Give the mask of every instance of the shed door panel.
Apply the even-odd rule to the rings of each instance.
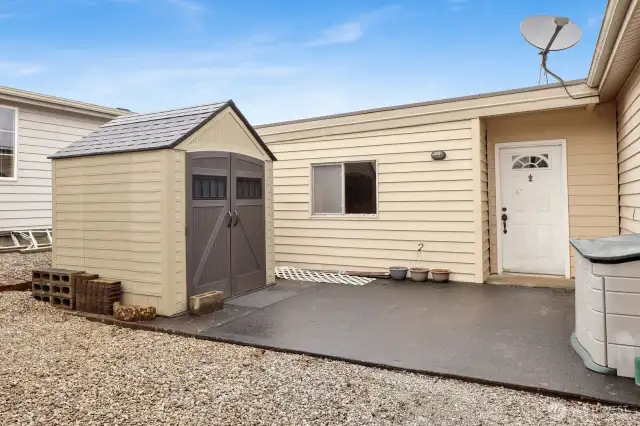
[[[187,274],[189,295],[195,295],[214,290],[222,291],[225,297],[231,296],[230,241],[230,210],[229,195],[230,191],[229,154],[217,152],[196,152],[186,154],[187,180],[186,191],[187,201]]]
[[[231,232],[231,255],[232,291],[233,295],[241,294],[265,286],[266,282],[266,267],[264,194],[265,190],[264,173],[264,162],[258,159],[238,154],[231,154],[231,206],[234,217]]]

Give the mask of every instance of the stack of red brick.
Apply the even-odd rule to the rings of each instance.
[[[35,299],[66,309],[109,315],[113,314],[113,304],[120,301],[122,291],[120,281],[101,279],[95,274],[90,274],[78,271],[48,268],[33,270],[32,275],[32,294]]]

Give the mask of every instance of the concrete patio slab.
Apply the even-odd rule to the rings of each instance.
[[[240,306],[258,309],[260,309],[294,296],[298,293],[291,291],[268,288],[264,290],[254,292],[228,300],[225,304],[229,305]]]
[[[315,284],[284,300],[200,333],[206,337],[257,346],[324,356],[369,364],[469,379],[520,388],[640,407],[640,393],[632,380],[598,374],[587,370],[569,342],[574,323],[573,292],[565,290],[484,285],[416,283],[379,280],[363,287],[335,284]],[[287,289],[289,282],[280,282],[275,288]]]

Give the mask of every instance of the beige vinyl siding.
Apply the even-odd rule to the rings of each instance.
[[[170,261],[175,261],[175,266],[173,282],[172,293],[168,295],[169,300],[173,300],[175,312],[184,312],[188,310],[187,301],[187,274],[186,231],[186,206],[185,155],[183,151],[173,150],[169,154],[172,165],[171,170],[172,185],[169,191],[168,203],[173,206],[174,215],[171,219],[169,228],[175,233],[169,250]]]
[[[273,179],[273,161],[265,161],[265,222],[266,260],[267,269],[266,271],[268,284],[275,283],[276,278],[275,273],[275,247],[274,224],[274,202]]]
[[[617,103],[618,168],[619,176],[620,211],[620,232],[623,234],[640,233],[640,112],[640,68],[636,67],[618,96]]]
[[[616,109],[614,102],[598,105],[591,113],[584,108],[577,108],[491,118],[486,120],[488,133],[489,197],[491,236],[491,273],[497,273],[495,166],[495,144],[509,142],[566,139],[569,206],[569,238],[591,238],[618,235],[618,195],[617,172],[616,135],[615,123]],[[573,276],[574,256],[571,250],[571,275]]]
[[[221,112],[212,120],[176,147],[173,156],[175,166],[174,191],[182,202],[180,206],[176,206],[176,210],[181,209],[176,216],[176,236],[174,249],[179,260],[176,272],[176,286],[182,286],[186,292],[186,241],[184,237],[186,222],[184,207],[185,190],[184,186],[185,164],[185,152],[192,152],[202,150],[208,150],[232,152],[265,160],[265,201],[266,277],[267,283],[275,282],[274,244],[273,225],[273,189],[272,185],[273,167],[273,162],[261,147],[258,142],[244,125],[236,114],[230,107],[225,110]],[[183,294],[176,293],[176,303],[187,300]]]
[[[169,164],[168,151],[148,151],[135,153],[128,153],[54,160],[55,185],[54,190],[54,222],[52,263],[55,267],[86,271],[98,274],[102,277],[122,280],[124,294],[122,302],[155,307],[164,315],[169,311],[161,304],[167,273],[172,266],[166,262],[168,210],[166,206],[167,168]]]
[[[51,162],[48,157],[64,147],[88,134],[108,120],[19,104],[4,103],[0,100],[0,106],[7,106],[17,108],[18,128],[18,172],[16,181],[0,180],[0,230],[23,228],[38,228],[51,227],[51,187],[52,183]]]
[[[474,282],[474,202],[470,119],[400,128],[361,131],[321,136],[315,131],[282,134],[283,142],[278,141],[278,129],[258,129],[268,134],[269,146],[279,160],[274,163],[274,223],[276,264],[323,270],[384,270],[394,264],[412,266],[416,259],[418,244],[424,243],[422,266],[448,268],[453,271],[452,280]],[[378,212],[377,216],[310,216],[310,180],[311,164],[377,160],[378,198]],[[445,150],[448,157],[443,161],[435,161],[430,157],[433,150]]]
[[[491,246],[490,237],[490,230],[489,209],[488,158],[486,128],[485,120],[480,120],[480,138],[479,142],[480,148],[480,175],[481,209],[480,221],[481,225],[482,257],[482,273],[483,281],[487,279],[491,273],[490,268],[490,250]]]
[[[476,227],[474,232],[475,276],[475,282],[482,283],[488,277],[489,261],[489,251],[490,247],[489,236],[488,210],[487,161],[485,130],[486,126],[481,118],[471,120],[472,141],[471,139],[474,194],[474,214]]]

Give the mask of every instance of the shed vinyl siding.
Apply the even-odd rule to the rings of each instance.
[[[278,133],[278,128],[259,128],[259,133],[268,134],[267,142],[279,161],[274,163],[274,223],[276,264],[321,270],[384,270],[395,264],[411,266],[416,262],[418,243],[424,243],[421,266],[452,269],[452,280],[473,282],[475,278],[474,255],[475,241],[471,119],[387,129],[385,123],[379,123],[380,130],[370,123],[360,129],[345,128],[345,134],[334,128],[325,137],[322,130]],[[363,216],[310,216],[310,164],[345,162],[377,160],[378,206],[377,217]],[[442,161],[433,161],[430,153],[436,150],[445,150],[448,156]],[[323,124],[333,119],[318,121]]]
[[[568,192],[569,198],[569,238],[595,238],[618,234],[618,198],[615,119],[616,112],[614,102],[598,105],[591,113],[582,108],[577,108],[499,117],[487,119],[489,164],[489,185],[491,240],[491,273],[498,273],[497,260],[495,160],[495,144],[507,142],[553,140],[566,139]],[[574,276],[574,254],[571,248],[571,276]]]
[[[637,66],[618,96],[617,103],[617,130],[620,216],[620,234],[640,233],[640,106],[640,67]]]
[[[164,280],[170,266],[166,260],[166,230],[167,212],[165,194],[168,180],[167,168],[169,164],[167,151],[149,151],[54,160],[55,185],[54,202],[54,222],[52,263],[55,267],[82,270],[98,274],[102,277],[122,280],[124,293],[123,303],[158,307],[159,313],[166,314],[166,309],[161,304]]]
[[[273,224],[273,162],[260,146],[236,114],[231,108],[227,108],[196,132],[181,143],[172,151],[175,165],[174,184],[175,196],[179,197],[180,203],[176,202],[175,210],[176,236],[174,248],[178,261],[176,269],[176,288],[180,288],[185,291],[184,295],[176,292],[175,297],[177,306],[186,302],[186,241],[184,236],[186,224],[186,214],[184,210],[185,195],[185,152],[192,152],[201,150],[233,152],[265,160],[265,200],[266,274],[267,283],[275,283],[275,266],[273,250],[274,245]]]
[[[18,122],[18,172],[16,181],[0,181],[0,230],[20,228],[43,228],[52,226],[51,215],[52,187],[51,162],[47,157],[93,131],[108,120],[30,106],[0,102],[1,105],[18,108],[17,116]]]

